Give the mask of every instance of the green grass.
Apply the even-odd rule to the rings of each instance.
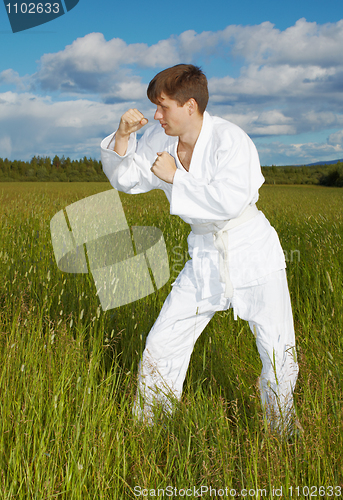
[[[170,490],[156,492],[169,486],[182,497],[182,488],[198,491],[205,498],[221,497],[234,499],[233,490],[247,488],[247,498],[276,498],[272,488],[282,488],[282,498],[336,497],[343,486],[342,453],[343,280],[342,275],[343,189],[291,186],[266,186],[261,189],[259,205],[278,232],[288,263],[287,271],[295,321],[300,369],[295,398],[300,419],[305,431],[303,439],[291,443],[281,442],[264,431],[256,381],[261,367],[253,337],[245,321],[233,321],[232,312],[217,313],[196,344],[185,383],[184,396],[172,420],[161,416],[154,427],[147,428],[134,422],[131,411],[135,391],[137,366],[148,333],[169,291],[172,280],[156,293],[132,304],[105,312],[101,311],[91,276],[61,273],[56,266],[51,245],[49,223],[54,214],[74,201],[110,188],[108,183],[2,183],[0,187],[0,268],[2,285],[0,289],[0,493],[0,499],[112,499],[155,498],[171,498]],[[136,196],[120,195],[130,225],[154,225],[162,230],[167,244],[172,274],[177,274],[180,263],[175,261],[174,246],[186,260],[188,226],[176,217],[169,217],[168,204],[162,192]],[[146,487],[146,496],[137,496]],[[204,490],[212,487],[212,495]]]

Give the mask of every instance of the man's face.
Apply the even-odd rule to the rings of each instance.
[[[183,107],[179,105],[178,102],[168,97],[162,93],[159,100],[159,104],[157,104],[157,109],[154,116],[154,119],[159,121],[166,134],[172,136],[179,136],[186,132],[189,125],[189,109],[186,102]]]

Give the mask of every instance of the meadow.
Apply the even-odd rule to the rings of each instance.
[[[175,278],[188,258],[186,240],[190,228],[178,218],[170,216],[164,193],[154,192],[136,196],[120,195],[129,225],[155,226],[163,231],[170,260],[171,280],[156,293],[138,301],[106,312],[102,311],[91,275],[63,273],[57,268],[50,238],[50,220],[55,213],[77,200],[111,188],[108,183],[7,183],[0,183],[0,427],[0,499],[63,499],[206,498],[340,498],[343,491],[343,254],[343,189],[314,186],[263,186],[258,205],[278,232],[286,257],[288,278],[295,323],[300,371],[295,393],[295,403],[304,434],[289,441],[279,439],[265,430],[256,382],[261,365],[253,337],[246,322],[233,320],[232,311],[216,314],[196,344],[185,383],[183,397],[173,419],[161,416],[151,428],[135,422],[131,410],[135,392],[137,367],[149,330],[154,322]]]

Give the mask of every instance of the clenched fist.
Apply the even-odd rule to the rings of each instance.
[[[164,181],[169,183],[173,183],[174,176],[177,169],[174,158],[167,152],[165,151],[161,153],[157,153],[157,157],[150,170],[159,178]]]
[[[141,128],[148,123],[148,121],[141,112],[136,109],[130,109],[126,112],[125,112],[121,118],[118,130],[116,134],[117,136],[122,137],[128,136],[132,133],[137,131]]]
[[[122,115],[118,129],[115,135],[115,140],[114,151],[121,156],[124,156],[127,150],[130,134],[136,132],[149,122],[148,121],[141,112],[136,109],[130,109]]]

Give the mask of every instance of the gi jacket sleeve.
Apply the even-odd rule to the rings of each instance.
[[[200,157],[194,149],[190,172],[178,168],[174,177],[171,201],[171,213],[179,216],[193,219],[216,220],[225,220],[238,217],[248,205],[257,201],[258,197],[258,190],[264,181],[260,166],[257,150],[249,137],[238,126],[224,128],[222,126],[219,131],[214,129]]]
[[[113,151],[114,144],[113,135],[106,137],[101,144],[101,159],[104,172],[108,178],[112,186],[118,190],[132,194],[137,194],[147,192],[153,189],[161,189],[161,181],[150,170],[152,165],[156,158],[156,154],[153,153],[149,138],[154,127],[150,127],[145,133],[141,139],[137,143],[136,134],[131,134],[126,154],[122,157]]]

